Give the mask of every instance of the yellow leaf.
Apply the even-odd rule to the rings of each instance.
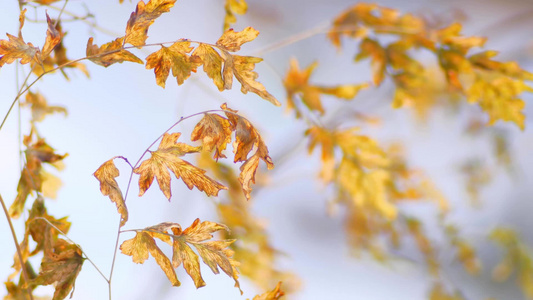
[[[146,4],[142,0],[137,3],[136,11],[131,14],[127,24],[125,42],[137,47],[145,45],[145,42],[148,37],[147,34],[149,28],[158,17],[163,13],[169,12],[171,7],[173,7],[176,0],[151,0]]]
[[[107,161],[98,168],[93,174],[97,179],[100,183],[100,190],[104,196],[109,196],[110,200],[116,204],[117,210],[121,216],[121,220],[120,225],[121,227],[127,222],[128,218],[128,211],[121,191],[115,178],[119,176],[119,171],[116,167],[112,159]]]
[[[158,150],[151,152],[152,157],[142,162],[140,166],[134,169],[133,172],[140,175],[139,182],[140,196],[142,196],[151,185],[155,176],[161,190],[170,201],[171,196],[169,168],[173,172],[177,179],[181,178],[190,190],[195,187],[204,192],[209,196],[217,196],[220,189],[227,189],[226,187],[205,175],[205,171],[194,166],[186,161],[178,158],[188,153],[199,152],[200,148],[181,143],[175,143],[181,134],[177,133],[169,134],[165,133],[159,145]]]
[[[358,61],[371,56],[371,64],[373,76],[373,81],[376,86],[380,85],[384,79],[385,76],[387,59],[385,50],[378,42],[374,40],[369,38],[365,38],[360,44],[360,52],[356,55],[355,60]]]
[[[257,57],[233,55],[232,60],[233,74],[236,78],[241,84],[241,92],[245,94],[250,91],[258,95],[264,99],[267,100],[277,106],[281,105],[276,98],[266,91],[265,87],[261,83],[256,81],[258,74],[254,72],[255,64],[260,62],[263,60]]]
[[[202,145],[206,151],[211,151],[214,147],[216,150],[214,156],[215,160],[227,157],[222,153],[226,148],[227,144],[231,141],[231,135],[234,128],[231,128],[229,120],[222,117],[216,114],[205,114],[201,121],[196,125],[191,135],[191,141],[202,139]]]
[[[225,13],[224,24],[223,28],[225,32],[228,29],[230,25],[236,22],[236,18],[235,16],[236,14],[241,15],[245,14],[248,8],[247,4],[245,0],[226,0],[224,8],[225,8]]]
[[[196,72],[196,68],[201,65],[201,59],[197,56],[189,56],[185,54],[188,53],[193,49],[188,41],[179,41],[168,47],[161,46],[163,47],[161,49],[149,55],[146,59],[146,69],[154,69],[157,84],[164,88],[171,69],[172,69],[172,74],[177,80],[178,85],[181,85],[191,74],[191,72]]]
[[[93,38],[91,37],[88,41],[86,50],[86,54],[93,63],[106,67],[107,67],[115,63],[121,63],[127,61],[143,64],[143,61],[130,52],[123,49],[123,45],[124,37],[117,38],[113,41],[103,45],[99,47],[97,45],[93,45]]]
[[[214,83],[221,92],[225,89],[224,85],[224,81],[221,73],[222,68],[223,60],[219,53],[212,47],[205,44],[201,43],[196,48],[192,54],[194,56],[198,56],[201,60],[204,72],[212,79]]]
[[[142,264],[148,258],[150,253],[154,257],[157,263],[162,269],[173,286],[180,286],[180,283],[170,261],[157,245],[151,235],[148,232],[143,231],[137,232],[135,237],[125,241],[121,244],[120,249],[122,253],[132,257],[133,262]]]
[[[247,27],[242,31],[236,32],[232,29],[225,31],[223,35],[219,39],[216,43],[216,45],[222,47],[231,52],[235,52],[240,50],[240,48],[244,43],[252,41],[259,35],[259,31],[258,31],[251,27]]]

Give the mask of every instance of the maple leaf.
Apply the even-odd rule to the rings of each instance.
[[[107,161],[98,168],[93,174],[97,179],[100,183],[100,190],[104,196],[109,196],[110,200],[116,204],[117,210],[121,216],[121,220],[120,225],[121,227],[127,222],[128,218],[128,211],[121,191],[115,178],[119,176],[119,171],[116,167],[112,159]]]
[[[206,74],[212,79],[214,83],[221,92],[225,89],[225,83],[222,78],[221,69],[222,71],[223,60],[219,53],[211,46],[201,43],[196,48],[192,54],[199,57],[202,62],[203,69]]]
[[[240,288],[238,280],[238,272],[236,268],[239,263],[232,259],[233,251],[227,248],[235,240],[205,241],[214,237],[212,233],[221,230],[230,231],[225,225],[208,221],[201,222],[197,218],[189,227],[183,230],[179,224],[175,223],[166,222],[146,228],[145,232],[154,238],[158,238],[167,243],[173,247],[172,264],[172,268],[177,268],[182,264],[189,275],[193,280],[197,288],[205,286],[205,282],[202,277],[199,262],[199,254],[205,264],[209,266],[213,273],[219,274],[219,267],[223,271],[235,281],[235,287]],[[191,245],[197,250],[198,254],[194,252],[190,245]],[[143,249],[137,249],[142,253]],[[130,242],[127,247],[130,248]]]
[[[120,249],[122,253],[132,257],[133,262],[142,264],[148,258],[150,253],[154,257],[157,263],[163,270],[173,286],[180,286],[180,283],[170,261],[156,244],[155,241],[149,232],[141,231],[136,233],[136,237],[125,241],[121,244]]]
[[[50,18],[46,12],[46,14],[48,27],[47,32],[47,36],[41,52],[42,58],[46,58],[54,49],[57,45],[61,42],[62,36],[61,32],[58,31],[54,23]]]
[[[176,1],[177,0],[151,0],[146,4],[142,0],[137,3],[135,12],[131,14],[127,24],[125,42],[137,47],[145,45],[145,42],[148,37],[147,34],[149,28],[158,17],[162,14],[170,11]]]
[[[214,148],[216,149],[214,157],[218,162],[218,158],[227,158],[222,152],[226,149],[227,144],[231,141],[231,135],[233,130],[228,119],[226,119],[216,114],[205,114],[201,121],[196,125],[191,135],[191,140],[196,141],[202,138],[202,145],[206,151],[210,151]]]
[[[68,242],[60,238],[53,246],[45,246],[45,253],[41,265],[41,270],[38,276],[30,283],[34,285],[46,285],[55,284],[55,290],[53,300],[61,300],[67,297],[68,295],[74,288],[75,281],[80,271],[85,258],[82,257],[81,249],[76,245]]]
[[[136,56],[132,53],[128,51],[123,49],[123,45],[124,37],[118,38],[111,42],[104,44],[99,47],[97,45],[93,45],[93,38],[91,37],[88,41],[86,50],[86,54],[93,63],[106,67],[107,67],[115,63],[121,63],[127,61],[143,64],[143,61]]]
[[[242,44],[252,41],[259,35],[259,31],[258,31],[251,27],[248,27],[243,30],[239,32],[236,32],[232,29],[226,30],[216,43],[216,45],[222,47],[230,52],[234,52],[239,51]]]
[[[281,286],[282,282],[279,282],[273,290],[271,291],[266,292],[260,295],[255,296],[252,300],[277,300],[286,294],[282,291],[281,290]]]
[[[288,108],[296,109],[297,118],[300,116],[300,112],[296,107],[294,98],[296,94],[301,95],[301,100],[309,109],[318,111],[322,114],[325,112],[320,99],[320,94],[325,94],[334,96],[345,99],[351,99],[355,97],[361,89],[367,88],[370,85],[366,83],[357,85],[343,85],[328,87],[308,84],[311,74],[317,65],[317,63],[312,64],[302,71],[299,68],[297,59],[291,59],[289,70],[284,81],[284,85],[287,91]]]
[[[235,23],[236,19],[235,15],[238,14],[238,15],[242,15],[246,13],[248,7],[246,1],[244,0],[226,0],[224,8],[225,8],[225,14],[224,21],[223,30],[227,30],[231,24]]]
[[[149,55],[146,59],[146,69],[154,69],[157,84],[164,88],[171,69],[174,77],[175,77],[179,86],[191,75],[191,72],[196,72],[196,68],[201,65],[201,59],[195,55],[189,56],[185,54],[193,51],[189,41],[178,41],[169,47],[161,46],[161,49]]]
[[[241,184],[244,193],[248,201],[251,197],[251,184],[255,182],[255,176],[260,160],[263,160],[266,164],[269,170],[275,168],[271,158],[268,154],[268,149],[258,132],[249,121],[244,118],[237,115],[237,111],[230,109],[225,103],[220,107],[227,112],[225,113],[229,120],[235,131],[235,140],[233,144],[234,152],[235,153],[234,162],[244,161],[244,164],[240,168],[241,172],[238,179]],[[248,158],[248,155],[255,146],[256,151],[252,156]]]
[[[204,192],[209,196],[217,196],[220,189],[227,189],[226,187],[205,175],[205,171],[196,167],[188,162],[179,158],[188,153],[200,152],[200,147],[193,147],[183,143],[175,143],[181,134],[179,133],[165,133],[157,150],[150,153],[152,157],[142,162],[140,166],[134,169],[133,173],[140,174],[139,183],[140,192],[138,196],[142,196],[151,185],[155,176],[161,190],[170,201],[171,195],[169,169],[173,172],[177,179],[181,178],[190,190],[195,187]]]
[[[31,106],[32,118],[32,122],[39,122],[43,121],[46,115],[56,113],[62,113],[67,116],[67,111],[64,107],[60,106],[52,106],[48,105],[47,101],[43,95],[39,93],[34,93],[30,91],[26,94],[25,101],[21,103],[21,106]]]

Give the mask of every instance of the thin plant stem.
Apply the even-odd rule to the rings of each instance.
[[[26,270],[23,258],[21,249],[16,236],[13,225],[4,201],[0,194],[0,202],[9,225],[14,242],[16,247],[17,255],[18,256],[22,271],[23,276],[27,284],[28,282],[29,284],[29,277]],[[33,300],[31,289],[27,286],[26,290],[28,293],[30,300]]]

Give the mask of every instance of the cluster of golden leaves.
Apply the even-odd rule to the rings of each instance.
[[[475,36],[469,37],[461,35],[461,23],[455,23],[443,28],[433,28],[425,19],[409,14],[402,14],[396,10],[373,4],[359,3],[336,18],[328,36],[335,46],[340,47],[342,36],[361,40],[355,60],[369,59],[371,64],[374,84],[379,86],[388,75],[396,86],[393,107],[400,107],[406,104],[415,104],[425,100],[424,87],[430,79],[422,63],[412,58],[410,53],[418,49],[428,50],[436,55],[440,67],[446,78],[448,90],[464,96],[469,103],[477,103],[489,116],[489,124],[491,125],[500,120],[513,122],[524,130],[524,116],[522,111],[525,104],[519,97],[524,92],[533,92],[532,88],[524,82],[533,80],[533,74],[524,70],[515,62],[499,62],[493,59],[498,53],[490,50],[472,54],[472,48],[482,48],[487,39]],[[398,40],[385,44],[378,39],[379,35],[398,36]]]
[[[260,82],[256,81],[258,75],[254,70],[255,64],[261,62],[261,58],[249,56],[242,56],[231,53],[238,51],[243,44],[252,41],[258,36],[259,32],[251,27],[247,27],[243,31],[237,32],[232,29],[227,29],[215,44],[193,42],[199,45],[195,48],[191,46],[192,42],[186,39],[178,40],[168,47],[161,45],[161,49],[146,57],[146,69],[154,69],[157,84],[164,88],[171,70],[179,86],[183,84],[186,79],[201,66],[206,74],[210,77],[220,91],[232,89],[233,76],[240,82],[242,93],[252,92],[266,100],[278,106],[280,105],[276,98],[270,94]],[[88,59],[99,65],[107,67],[115,63],[120,63],[127,61],[143,64],[142,60],[124,48],[124,44],[130,44],[136,47],[140,48],[146,44],[147,34],[150,25],[162,14],[170,11],[176,0],[151,0],[146,4],[141,0],[137,5],[136,11],[132,13],[127,24],[125,36],[116,39],[99,47],[93,44],[93,38],[89,39],[86,52]],[[247,5],[244,1],[228,1],[227,8],[233,12],[242,11],[242,7]]]
[[[55,285],[55,292],[52,300],[60,300],[66,298],[74,287],[75,280],[81,269],[84,259],[81,250],[78,246],[63,239],[59,238],[59,234],[66,234],[69,230],[71,224],[66,217],[57,219],[48,214],[42,197],[38,196],[34,202],[25,225],[25,231],[24,238],[20,245],[24,266],[21,266],[19,259],[15,254],[13,269],[14,267],[15,272],[9,276],[8,280],[5,284],[9,294],[3,299],[27,299],[27,289],[31,290],[40,285]],[[40,254],[38,253],[44,253],[40,267],[40,272],[36,274],[27,258]],[[22,268],[24,268],[29,277],[27,283],[21,273]],[[17,285],[12,281],[20,272],[21,274]],[[30,243],[30,236],[33,241],[35,243]],[[30,245],[34,245],[32,250]]]
[[[321,115],[325,112],[320,99],[321,94],[334,96],[338,98],[350,100],[356,96],[360,90],[367,88],[370,84],[366,83],[355,85],[323,86],[309,84],[309,81],[311,74],[318,65],[316,62],[312,64],[302,71],[299,67],[297,59],[292,59],[290,63],[290,67],[284,80],[284,84],[287,95],[287,109],[295,109],[297,118],[301,117],[301,112],[296,105],[295,100],[295,96],[298,95],[303,103],[310,111],[318,111]]]
[[[310,153],[319,145],[322,149],[321,154],[322,166],[320,174],[321,179],[327,184],[334,184],[337,195],[336,202],[345,206],[348,213],[345,221],[346,229],[352,248],[357,251],[362,250],[368,250],[379,260],[385,259],[385,252],[380,242],[380,236],[387,236],[394,247],[398,247],[400,242],[400,230],[407,228],[406,233],[414,237],[421,251],[426,257],[430,269],[436,269],[436,259],[427,239],[415,221],[409,221],[405,218],[399,218],[398,204],[402,201],[423,200],[429,200],[436,201],[441,211],[445,212],[448,208],[447,202],[426,177],[418,171],[409,168],[397,147],[391,147],[387,152],[376,141],[367,136],[359,134],[359,128],[352,128],[344,130],[331,130],[313,125],[306,133],[310,140],[308,148]],[[336,158],[335,153],[341,153],[341,158]]]
[[[200,222],[197,218],[191,226],[183,230],[179,224],[167,222],[152,226],[141,230],[137,230],[134,238],[124,241],[120,247],[122,253],[132,257],[133,262],[138,263],[144,263],[148,258],[150,253],[165,273],[173,286],[179,286],[180,284],[174,269],[182,265],[194,282],[197,289],[206,285],[201,275],[198,255],[193,251],[190,245],[194,247],[204,262],[215,274],[219,274],[219,268],[235,280],[235,286],[240,290],[237,267],[240,264],[232,258],[234,252],[227,248],[235,240],[206,241],[214,236],[211,234],[220,230],[230,231],[225,225],[207,221]],[[172,246],[173,252],[171,261],[156,244],[155,239],[156,238]]]
[[[31,63],[33,72],[38,75],[50,71],[59,66],[79,69],[88,76],[88,73],[84,65],[78,62],[71,62],[66,56],[66,48],[62,45],[62,41],[64,34],[59,23],[56,23],[46,14],[48,27],[46,34],[45,42],[42,48],[35,47],[32,43],[26,43],[23,38],[21,31],[24,25],[26,9],[21,11],[19,19],[19,35],[15,36],[7,34],[9,40],[0,40],[0,68],[5,64],[10,64],[18,60],[23,64]],[[62,70],[64,76],[68,79],[68,75]]]

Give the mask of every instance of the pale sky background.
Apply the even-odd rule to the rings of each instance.
[[[59,217],[68,215],[72,225],[69,235],[107,275],[112,257],[118,219],[115,205],[100,193],[98,181],[91,175],[102,163],[116,155],[128,157],[133,164],[151,142],[180,117],[210,109],[217,109],[223,101],[250,119],[264,137],[274,161],[288,149],[298,147],[289,161],[279,165],[270,173],[272,185],[253,197],[253,212],[267,224],[273,246],[288,254],[279,261],[279,267],[296,273],[302,279],[302,289],[290,299],[356,299],[375,300],[426,299],[432,283],[423,265],[400,259],[384,266],[366,258],[357,259],[349,255],[340,215],[328,216],[326,212],[328,198],[315,176],[319,160],[317,153],[308,157],[304,142],[298,146],[294,136],[301,136],[306,128],[304,123],[251,93],[243,96],[236,81],[232,91],[219,92],[201,69],[179,88],[171,76],[165,90],[156,85],[153,71],[132,63],[115,64],[107,69],[85,61],[91,75],[89,80],[79,72],[67,70],[71,78],[68,83],[59,73],[45,77],[34,89],[44,94],[51,105],[65,105],[70,113],[66,119],[61,115],[50,116],[38,125],[41,133],[59,153],[70,153],[65,161],[66,169],[59,174],[64,183],[57,200],[47,202],[49,214]],[[495,284],[490,281],[490,270],[502,256],[498,249],[484,240],[485,235],[497,224],[515,227],[532,246],[533,235],[528,234],[531,224],[532,147],[531,118],[527,119],[524,133],[511,124],[497,124],[511,136],[513,153],[519,163],[514,177],[500,171],[490,188],[482,190],[482,209],[469,206],[458,168],[463,159],[474,156],[489,157],[487,140],[474,140],[463,133],[464,119],[441,112],[434,113],[426,126],[413,121],[413,113],[407,109],[394,110],[390,108],[391,90],[387,85],[379,89],[366,91],[350,103],[354,110],[382,117],[385,121],[380,128],[365,128],[364,132],[375,137],[384,144],[403,139],[410,163],[431,175],[453,205],[449,220],[461,226],[461,233],[475,244],[487,265],[479,278],[472,278],[463,271],[443,241],[439,258],[450,263],[445,268],[447,285],[461,288],[467,299],[482,299],[492,296],[498,299],[522,299],[513,282]],[[531,23],[526,16],[533,11],[533,4],[528,1],[390,1],[376,3],[409,12],[448,17],[460,9],[465,12],[464,33],[490,37],[486,48],[502,51],[499,60],[517,60],[531,72],[532,62]],[[131,258],[119,253],[113,280],[113,299],[246,299],[260,293],[247,279],[241,277],[242,297],[225,274],[213,275],[207,267],[201,266],[207,287],[196,290],[192,281],[181,267],[176,271],[183,286],[172,288],[152,257],[142,265],[132,263]],[[366,81],[370,76],[367,68],[348,63],[356,50],[356,44],[348,42],[342,53],[338,53],[322,34],[261,55],[266,61],[257,65],[259,81],[285,105],[285,93],[279,77],[285,75],[290,57],[297,56],[302,67],[318,59],[319,65],[312,81],[323,84],[354,83]],[[239,55],[253,55],[254,51],[329,21],[357,1],[281,1],[251,1],[248,15],[237,17],[236,31],[251,26],[262,32],[257,39],[243,47]],[[169,204],[155,184],[142,198],[135,197],[139,189],[133,184],[127,204],[131,216],[126,229],[142,228],[165,221],[176,222],[187,228],[195,218],[217,221],[212,201],[196,190],[190,191],[180,181],[173,179],[173,198]],[[191,1],[179,0],[169,14],[164,14],[150,27],[148,43],[170,41],[183,38],[214,43],[220,35],[223,17],[223,1]],[[68,33],[65,39],[68,57],[72,59],[84,56],[87,39],[92,35],[98,45],[119,37],[136,3],[105,0],[93,0],[86,4],[99,25],[118,34],[114,37],[95,31],[81,23],[64,23],[63,27]],[[0,133],[0,194],[10,205],[15,196],[19,175],[17,114],[15,110]],[[77,280],[73,299],[107,299],[107,284],[87,261]],[[0,216],[0,279],[7,278],[15,251],[5,218]],[[5,113],[15,95],[15,68],[11,65],[0,69],[0,115]],[[16,34],[18,26],[18,2],[4,0],[0,12],[0,33]],[[45,37],[46,25],[27,22],[23,32],[25,40],[41,47]],[[427,206],[408,208],[432,224],[436,222],[435,209]],[[130,168],[116,160],[122,174],[118,180],[124,192]],[[175,127],[187,137],[199,118]],[[67,9],[78,14],[86,13],[80,1],[70,1]],[[416,251],[409,247],[400,254],[415,261],[421,260]],[[29,113],[22,112],[22,133],[26,135]],[[143,59],[159,47],[134,52]],[[324,99],[334,112],[340,100]],[[22,240],[23,221],[17,220],[15,225]],[[123,234],[121,240],[131,238],[134,234]],[[531,106],[526,106],[526,114],[531,117]],[[56,11],[49,10],[50,17],[58,16]],[[39,288],[45,295],[51,288]],[[26,17],[34,17],[30,8]],[[467,113],[478,108],[469,106]]]

